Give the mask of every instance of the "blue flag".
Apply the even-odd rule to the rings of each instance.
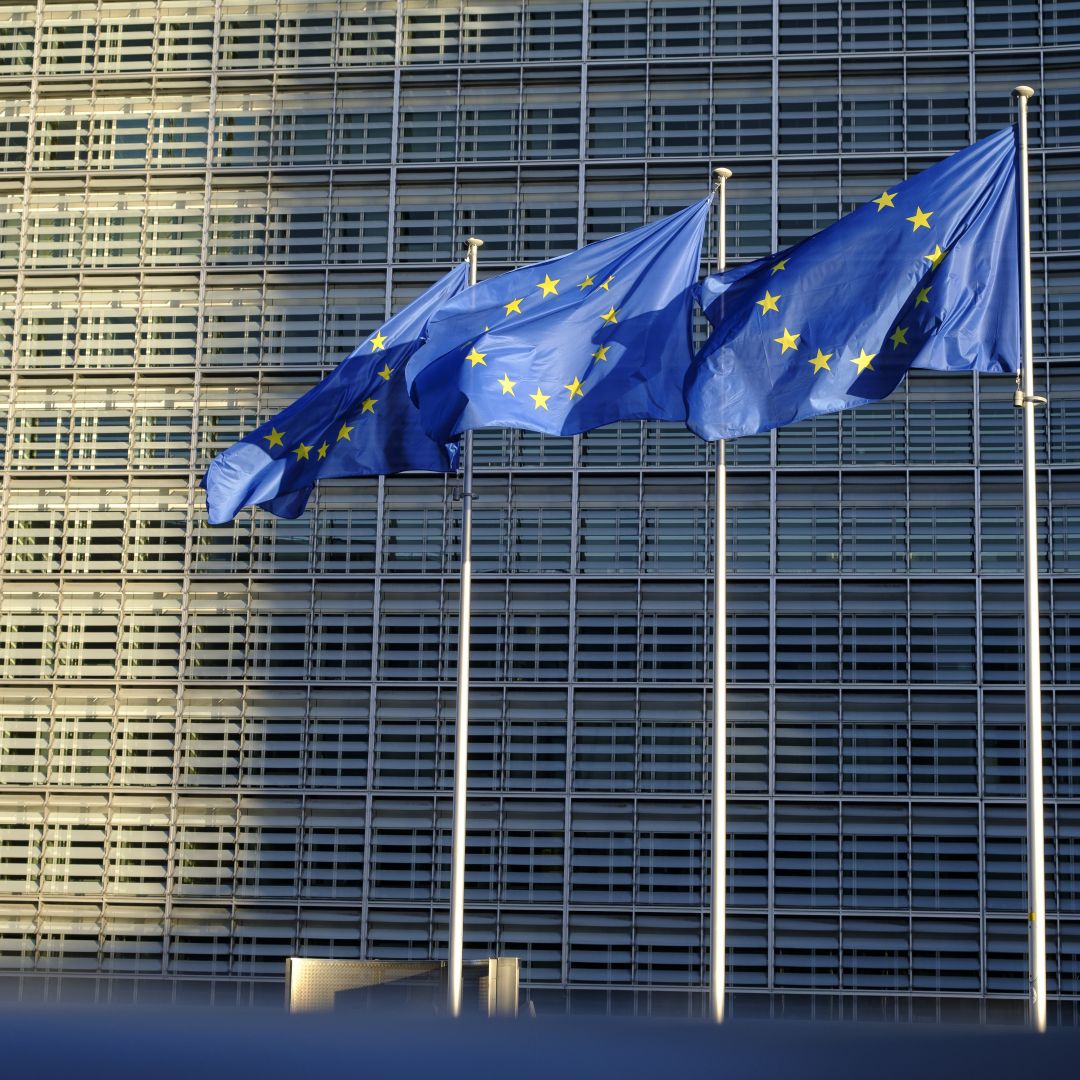
[[[254,504],[285,519],[300,516],[318,479],[388,474],[411,470],[449,473],[457,468],[457,447],[430,440],[422,430],[419,415],[408,396],[403,369],[433,311],[467,285],[468,267],[463,262],[389,321],[380,330],[356,348],[330,375],[277,415],[214,458],[201,484],[206,489],[208,519],[213,525],[230,521],[242,507]]]
[[[477,284],[446,304],[430,321],[425,343],[407,363],[406,377],[425,429],[435,440],[446,441],[467,430],[485,427],[521,428],[567,436],[624,419],[686,419],[683,386],[693,352],[691,343],[692,287],[699,274],[701,244],[711,196],[657,223],[591,244],[568,255],[515,270]]]
[[[894,187],[795,247],[704,280],[700,288],[700,301],[715,330],[696,358],[687,380],[688,426],[704,439],[735,438],[888,397],[911,367],[950,371],[1013,372],[1021,359],[1016,132],[1010,127],[980,141]]]

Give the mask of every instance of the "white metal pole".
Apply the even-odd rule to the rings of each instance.
[[[1013,90],[1018,102],[1021,292],[1023,327],[1022,387],[1016,397],[1016,404],[1023,408],[1024,488],[1024,516],[1027,756],[1027,824],[1031,1027],[1043,1033],[1047,1024],[1045,865],[1039,605],[1035,451],[1035,405],[1043,401],[1034,395],[1028,159],[1027,104],[1036,91],[1022,84]]]
[[[716,441],[715,475],[713,653],[712,875],[711,892],[710,998],[711,1015],[714,1022],[720,1023],[724,1020],[726,960],[726,671],[727,661],[726,638],[726,478],[724,441]],[[719,273],[726,269],[726,181],[733,175],[730,169],[717,167],[714,171],[719,205],[719,223],[717,265]]]
[[[472,470],[472,433],[465,432],[462,442],[463,468],[461,554],[459,592],[459,615],[452,844],[448,971],[447,976],[447,1006],[451,1016],[460,1017],[462,1002],[462,978],[467,800],[470,638],[471,622],[471,548],[473,483]],[[477,251],[484,241],[471,237],[467,242],[467,255],[469,263],[469,286],[475,285],[477,277]]]

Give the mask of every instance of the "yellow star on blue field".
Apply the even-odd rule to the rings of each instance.
[[[544,408],[547,412],[548,408],[547,403],[551,395],[545,395],[542,390],[539,386],[535,394],[529,395],[534,402],[534,409]]]
[[[773,265],[771,269],[772,274],[785,270],[789,259],[786,258]]]
[[[798,350],[797,339],[802,335],[799,333],[792,333],[785,327],[783,335],[773,340],[782,346],[781,356],[790,349]]]
[[[583,396],[583,392],[581,388],[581,384],[579,379],[576,376],[571,384],[564,384],[564,386],[570,393],[570,401],[576,396]]]
[[[761,306],[763,315],[769,311],[774,311],[778,312],[776,301],[781,298],[781,294],[772,295],[767,289],[764,298],[755,302],[757,305]]]
[[[264,440],[268,441],[268,449],[276,446],[283,447],[282,438],[285,432],[279,432],[272,426],[271,433],[262,437]]]
[[[879,198],[872,200],[872,203],[876,204],[879,212],[887,207],[891,208],[895,208],[893,200],[894,200],[896,193],[889,193],[886,189]]]
[[[379,351],[385,349],[385,346],[388,339],[379,332],[369,341],[372,346],[372,351]]]
[[[511,380],[505,371],[503,377],[497,381],[502,389],[502,395],[510,394],[512,396],[516,396],[513,388],[517,385],[516,381]]]
[[[393,373],[393,370],[387,363],[382,370],[377,373],[381,378],[388,381]]]
[[[362,401],[362,413],[368,413],[366,412],[374,413],[374,407],[377,402],[377,399],[369,399]]]
[[[480,365],[486,366],[485,358],[487,354],[479,353],[474,346],[469,354],[464,358],[470,362],[471,368]]]
[[[906,336],[908,328],[903,328],[898,326],[890,337],[894,348],[898,348],[899,346],[908,344]]]
[[[594,278],[590,275],[586,274],[585,278],[578,286],[579,289],[583,289],[589,286],[594,284]]]
[[[313,446],[304,444],[302,441],[297,448],[292,451],[297,457],[297,461],[305,459],[310,460],[310,452]]]
[[[616,310],[613,305],[608,312],[601,315],[601,319],[611,324],[617,323]]]
[[[520,306],[524,298],[516,298],[505,305],[505,312],[507,316],[512,313],[522,314]]]
[[[343,423],[337,435],[337,441],[345,440],[347,441],[351,441],[351,432],[354,427]]]
[[[935,245],[935,251],[929,255],[925,255],[924,258],[929,261],[935,270],[947,253],[940,248],[940,245]]]
[[[605,291],[609,291],[609,287],[610,283],[614,280],[614,275],[610,275],[599,287]]]
[[[324,440],[324,441],[317,451],[317,457],[321,460],[326,457],[329,447],[328,443]]]
[[[867,368],[873,370],[871,361],[875,358],[876,354],[867,354],[864,349],[860,349],[860,355],[855,358],[850,358],[850,362],[854,363],[857,367],[859,374],[863,373]]]
[[[913,222],[913,232],[921,228],[925,228],[929,229],[931,225],[929,218],[933,215],[934,211],[926,212],[922,212],[921,207],[917,207],[916,213],[911,217],[906,218],[907,221]]]
[[[610,345],[600,345],[592,355],[593,359],[597,361],[607,361],[607,353],[611,347]]]
[[[816,357],[808,359],[808,363],[813,365],[815,375],[823,369],[831,372],[828,363],[833,354],[824,354],[819,347]]]
[[[929,302],[929,296],[932,286],[928,286],[920,290],[917,296],[915,307],[920,305],[920,304]]]
[[[542,289],[542,297],[546,297],[549,295],[557,295],[557,285],[560,279],[556,279],[552,280],[549,275],[545,274],[545,281],[538,283],[536,287]]]

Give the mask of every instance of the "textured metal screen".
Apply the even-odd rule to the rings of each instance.
[[[417,475],[325,483],[298,522],[245,511],[231,527],[208,527],[197,482],[212,455],[287,404],[461,256],[466,235],[483,237],[481,276],[560,253],[683,207],[708,191],[714,165],[730,166],[728,252],[732,266],[797,241],[907,175],[1009,122],[1011,86],[1032,84],[1037,383],[1051,400],[1039,423],[1051,996],[1080,1003],[1080,52],[1077,0],[307,0],[3,0],[0,25],[0,1000],[280,1004],[286,957],[433,962],[447,942],[459,507],[453,478]],[[729,972],[734,1016],[1019,1017],[1026,995],[1019,426],[1009,381],[919,373],[887,401],[729,445]],[[501,429],[478,432],[466,955],[516,954],[537,1011],[695,1013],[708,972],[710,449],[677,424],[633,423],[561,440]]]

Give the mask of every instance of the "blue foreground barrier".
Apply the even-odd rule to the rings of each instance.
[[[0,1014],[3,1073],[14,1080],[233,1080],[329,1080],[354,1076],[378,1080],[479,1080],[564,1080],[568,1077],[638,1080],[717,1078],[828,1080],[967,1080],[1010,1080],[1039,1073],[1063,1078],[1075,1075],[1080,1055],[1080,1032],[1062,1029],[1040,1036],[1014,1029],[747,1022],[715,1027],[702,1023],[615,1019],[540,1019],[451,1021],[350,1014],[291,1016],[270,1010],[244,1011],[14,1009]]]

